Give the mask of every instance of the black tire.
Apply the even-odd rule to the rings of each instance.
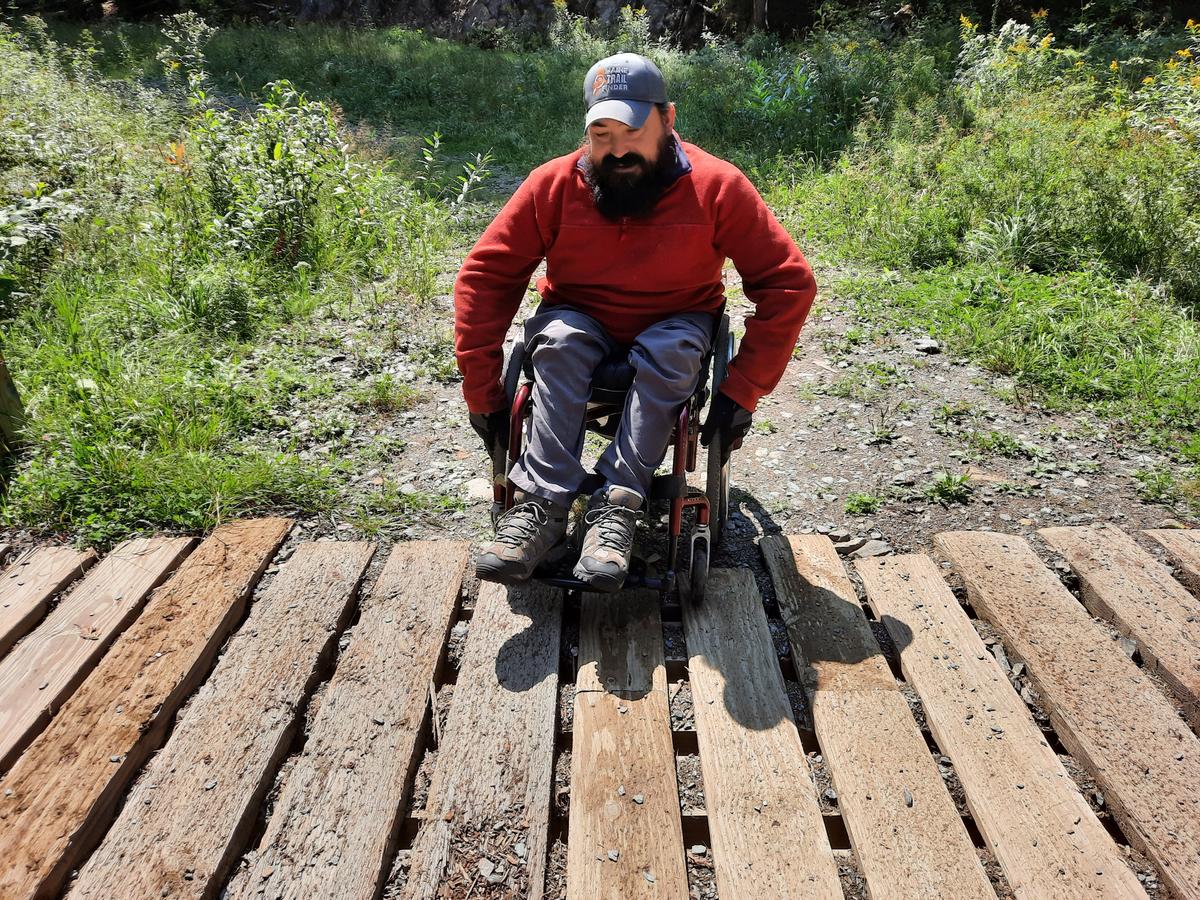
[[[720,440],[714,440],[708,448],[705,491],[709,501],[711,546],[716,547],[723,535],[729,512],[730,467],[728,461],[722,465]],[[710,404],[714,400],[727,372],[728,366],[733,354],[733,340],[727,315],[723,315],[714,342],[712,364],[712,382]]]
[[[693,544],[693,551],[691,556],[689,578],[689,601],[694,606],[700,606],[705,600],[709,570],[709,550],[707,544],[702,541]]]
[[[505,362],[502,380],[509,407],[511,410],[522,375],[525,353],[525,347],[523,339],[516,339],[513,344],[511,351]]]

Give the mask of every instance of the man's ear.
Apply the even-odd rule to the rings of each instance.
[[[667,131],[671,131],[674,127],[676,116],[676,107],[674,102],[669,102],[666,116],[665,127]]]

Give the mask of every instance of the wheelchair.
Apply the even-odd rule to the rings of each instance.
[[[707,449],[705,490],[689,487],[685,475],[696,470],[701,449],[699,439],[702,410],[724,380],[736,347],[723,306],[714,317],[714,334],[694,392],[679,409],[667,451],[671,464],[670,474],[655,474],[646,506],[657,500],[669,502],[666,567],[661,576],[649,576],[642,561],[635,557],[624,587],[657,590],[661,599],[678,598],[680,583],[677,570],[685,509],[695,508],[695,526],[691,533],[688,578],[690,602],[697,604],[704,599],[710,559],[724,532],[729,514],[729,458],[722,462],[721,436],[717,435]],[[492,449],[493,491],[492,524],[514,504],[515,487],[508,477],[509,470],[521,454],[527,434],[533,398],[532,358],[525,352],[524,341],[519,337],[513,344],[504,364],[503,383],[511,412],[508,447]],[[594,373],[584,428],[611,440],[615,435],[635,373],[624,348],[601,362]],[[570,574],[580,548],[572,547],[565,560],[536,569],[532,579],[570,590],[590,590],[589,586]],[[579,490],[586,495],[602,486],[601,476],[593,475]],[[740,438],[730,446],[731,451],[741,446]]]

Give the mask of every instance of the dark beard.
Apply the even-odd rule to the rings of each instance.
[[[673,134],[665,134],[660,144],[657,161],[652,167],[637,153],[627,153],[619,162],[634,162],[638,165],[634,172],[625,174],[616,172],[615,164],[619,161],[609,154],[598,169],[592,165],[590,157],[585,159],[585,179],[591,190],[597,210],[608,219],[614,220],[624,217],[638,218],[648,216],[669,184],[667,179],[676,166]]]

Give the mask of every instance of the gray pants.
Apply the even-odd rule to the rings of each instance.
[[[573,502],[587,475],[580,461],[585,436],[585,418],[593,374],[602,360],[621,349],[595,319],[577,310],[559,305],[540,308],[525,324],[525,353],[531,358],[534,375],[530,437],[509,475],[515,485],[524,491],[564,506]],[[665,454],[679,409],[696,388],[703,359],[711,343],[713,315],[708,313],[685,313],[661,321],[643,331],[628,350],[628,359],[636,374],[632,388],[628,391],[616,436],[596,464],[596,471],[608,484],[625,488],[647,498],[653,476]]]

